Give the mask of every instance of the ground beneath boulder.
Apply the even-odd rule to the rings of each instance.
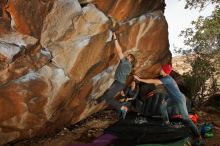
[[[13,144],[9,144],[5,146],[69,146],[72,144],[77,144],[88,143],[95,139],[97,137],[103,134],[104,129],[108,127],[114,123],[118,120],[118,116],[115,110],[111,110],[107,109],[97,113],[78,123],[69,127],[64,128],[63,130],[56,134],[52,136],[48,137],[35,138],[18,142]],[[202,123],[207,122],[207,123],[212,122],[215,127],[214,130],[215,135],[211,138],[207,138],[205,139],[206,143],[207,146],[220,146],[220,118],[219,114],[209,114],[205,112],[198,112],[199,118],[200,116],[200,121],[198,122]]]
[[[95,138],[103,134],[103,130],[114,123],[118,120],[118,116],[115,110],[111,110],[107,109],[109,110],[104,110],[100,112],[96,113],[84,120],[76,124],[69,127],[66,127],[61,131],[55,135],[54,136],[46,137],[35,138],[18,142],[13,144],[9,144],[5,146],[68,146],[72,144],[77,144],[88,143],[92,141]]]

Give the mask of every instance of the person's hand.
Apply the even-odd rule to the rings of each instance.
[[[136,75],[134,75],[134,78],[139,81],[140,81],[140,78]]]
[[[133,98],[128,98],[127,97],[126,102],[133,100]]]
[[[115,32],[113,32],[113,40],[117,40],[117,38]]]
[[[156,93],[153,91],[152,91],[148,93],[147,96],[152,96]]]
[[[123,90],[120,92],[121,96],[125,96],[125,94]]]

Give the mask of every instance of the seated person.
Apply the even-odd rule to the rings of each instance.
[[[123,105],[129,107],[129,108],[131,111],[135,111],[135,100],[137,97],[139,93],[139,86],[136,81],[133,80],[128,87],[126,87],[122,92],[121,90],[121,94]]]
[[[137,82],[133,80],[129,86],[122,91],[121,92],[122,97],[123,97],[125,102],[129,101],[134,100],[137,98],[139,91],[139,87],[137,83],[135,83]]]

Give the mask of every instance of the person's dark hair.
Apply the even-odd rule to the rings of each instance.
[[[132,60],[131,61],[132,67],[134,67],[136,63],[136,59],[134,55],[132,54],[128,54],[128,57],[129,55]]]
[[[131,88],[132,86],[132,82],[135,82],[135,88],[134,89],[135,91],[139,90],[139,81],[136,80],[132,80],[129,85],[130,86],[127,86]]]

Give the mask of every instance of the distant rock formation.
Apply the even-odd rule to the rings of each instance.
[[[188,61],[186,56],[183,56],[179,55],[181,56],[176,56],[172,58],[172,64],[174,71],[175,71],[182,75],[185,73],[192,71],[192,68],[189,61]]]
[[[95,106],[90,103],[90,99],[97,98],[102,95],[112,82],[115,69],[119,60],[115,53],[114,44],[112,40],[112,31],[117,30],[119,41],[125,54],[132,53],[136,56],[138,63],[135,68],[135,72],[142,77],[155,77],[159,70],[160,64],[170,62],[171,58],[171,54],[169,50],[168,35],[168,27],[163,12],[165,8],[165,4],[164,0],[86,0],[18,0],[14,1],[0,0],[0,145],[16,140],[52,133],[66,125],[73,124],[104,108],[104,104]]]

